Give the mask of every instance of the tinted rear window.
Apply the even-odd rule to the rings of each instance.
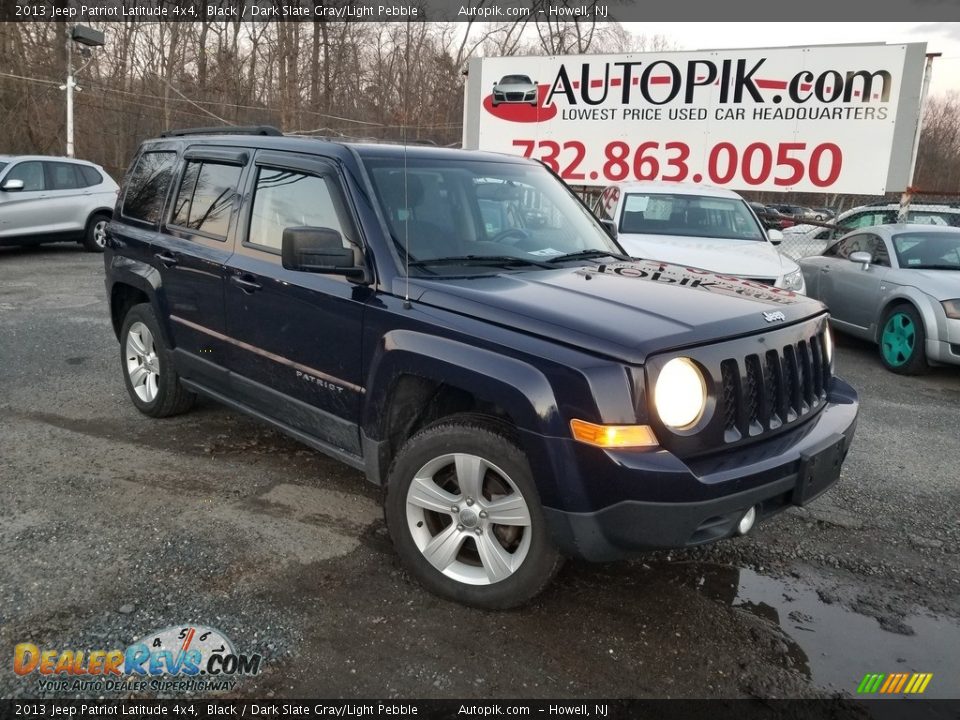
[[[174,207],[173,224],[222,238],[226,236],[236,191],[241,171],[239,166],[218,164],[204,161],[189,161],[186,167]]]
[[[99,184],[103,182],[103,176],[93,167],[83,165],[78,167],[80,172],[85,186],[91,186]]]
[[[123,216],[156,225],[158,225],[176,162],[176,153],[171,151],[143,153],[127,179],[121,212]]]
[[[47,189],[58,190],[62,190],[75,189],[84,186],[84,182],[78,171],[78,166],[70,163],[54,162],[46,162],[45,165],[48,176]]]

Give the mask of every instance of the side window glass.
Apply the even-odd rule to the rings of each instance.
[[[48,189],[55,190],[61,190],[76,189],[82,186],[82,180],[78,175],[77,166],[69,163],[51,162],[46,162],[47,179]]]
[[[833,245],[829,254],[831,256],[846,259],[850,253],[855,252],[859,249],[860,241],[863,235],[855,235],[857,236],[848,237]]]
[[[23,191],[41,191],[45,189],[44,174],[41,162],[37,161],[30,161],[17,164],[12,168],[6,177],[6,180],[16,179],[24,182]]]
[[[868,249],[875,265],[886,267],[890,267],[890,262],[889,255],[884,242],[879,236],[871,235],[868,242]]]
[[[278,251],[281,249],[283,230],[289,227],[322,227],[337,230],[344,238],[344,247],[352,247],[348,241],[334,203],[329,179],[289,170],[260,167],[257,173],[248,238],[249,243]]]
[[[162,211],[176,162],[176,152],[148,152],[141,155],[127,179],[121,213],[124,216],[157,225]]]
[[[80,187],[87,187],[99,184],[103,182],[103,176],[95,169],[86,165],[77,167],[83,179],[83,183]]]
[[[242,167],[226,165],[203,161],[188,161],[174,205],[173,224],[219,238],[226,237]]]

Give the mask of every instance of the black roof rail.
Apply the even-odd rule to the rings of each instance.
[[[282,136],[283,134],[280,130],[275,127],[266,125],[258,126],[230,126],[187,128],[174,130],[169,130],[161,133],[160,137],[164,138],[171,137],[179,137],[191,135],[205,135],[228,134],[269,136]]]

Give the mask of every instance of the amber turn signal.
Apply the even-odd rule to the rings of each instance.
[[[645,425],[600,425],[573,418],[570,422],[571,434],[578,441],[604,448],[623,448],[652,447],[658,444],[655,436],[651,428]]]

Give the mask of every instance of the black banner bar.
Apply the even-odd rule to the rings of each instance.
[[[752,720],[756,719],[829,720],[877,718],[885,720],[916,719],[959,720],[960,700],[891,699],[885,700],[834,699],[824,700],[616,700],[602,699],[580,700],[332,700],[328,699],[198,700],[0,700],[0,720],[13,719],[115,717],[140,718],[257,718],[280,717],[322,718],[326,720],[363,720],[367,718],[388,718],[392,720],[427,720],[507,718],[571,718],[597,720],[661,720],[667,718],[680,718],[684,720]]]
[[[817,19],[833,22],[892,21],[960,21],[960,2],[928,0],[820,0],[772,3],[767,0],[672,0],[668,2],[633,0],[4,0],[0,5],[0,21],[48,21],[96,23],[136,20],[193,21],[205,20],[242,21],[365,21],[369,22],[424,21],[482,22],[487,21],[545,22],[664,21],[736,22],[765,20],[780,21],[806,21]]]

